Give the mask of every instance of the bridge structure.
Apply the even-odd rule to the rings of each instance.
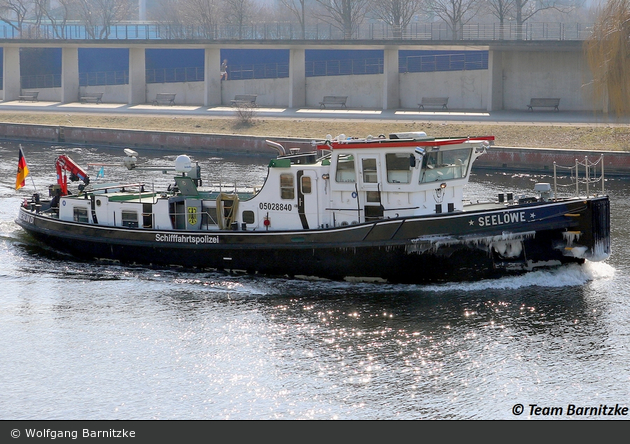
[[[317,107],[323,96],[348,96],[347,107],[382,110],[416,108],[423,96],[449,97],[449,109],[482,110],[523,110],[533,97],[561,98],[560,110],[608,112],[607,99],[595,99],[591,73],[584,52],[582,39],[568,40],[392,40],[223,40],[82,40],[18,39],[0,39],[3,50],[3,101],[16,101],[21,94],[20,73],[20,48],[61,48],[61,87],[40,89],[39,99],[64,103],[78,102],[80,95],[104,90],[103,103],[149,104],[158,92],[172,92],[177,94],[176,105],[218,106],[229,103],[238,94],[257,94],[257,105],[294,108]],[[289,77],[280,79],[255,79],[220,81],[221,49],[284,49],[289,51]],[[383,52],[383,72],[378,74],[322,77],[307,77],[305,71],[305,51],[318,49],[379,50]],[[146,84],[146,49],[202,49],[204,53],[204,81],[181,84]],[[488,51],[488,69],[450,72],[412,73],[399,73],[399,53],[404,50]],[[128,50],[129,62],[128,84],[111,86],[79,86],[79,48],[124,48]]]

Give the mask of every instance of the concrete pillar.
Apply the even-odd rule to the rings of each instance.
[[[306,88],[305,65],[305,49],[301,48],[301,49],[290,49],[289,72],[289,108],[296,108],[306,106]]]
[[[139,0],[139,21],[141,22],[145,22],[146,20],[146,0]]]
[[[382,109],[396,109],[400,107],[399,64],[399,52],[397,47],[387,47],[384,50],[383,82],[382,101]]]
[[[78,53],[78,47],[64,47],[62,49],[62,61],[61,84],[61,102],[64,103],[74,102],[78,101],[79,95],[79,76]]]
[[[217,106],[222,104],[222,84],[220,72],[221,59],[220,56],[220,49],[212,47],[206,47],[204,53],[204,106]]]
[[[6,101],[17,100],[20,94],[20,66],[19,47],[9,47],[5,46],[3,49],[3,91],[4,95],[3,100]]]
[[[493,50],[489,50],[488,59],[488,90],[487,111],[503,110],[503,68],[502,57],[503,53],[501,51]]]
[[[147,103],[146,90],[146,78],[145,47],[131,47],[129,50],[129,87],[128,104],[140,104]]]

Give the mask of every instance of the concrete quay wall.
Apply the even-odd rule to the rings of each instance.
[[[236,94],[258,94],[258,105],[290,108],[317,107],[325,95],[348,95],[348,107],[374,109],[415,109],[422,96],[440,97],[449,96],[449,108],[492,111],[524,109],[532,97],[561,98],[560,109],[564,111],[610,111],[607,98],[596,98],[593,89],[593,78],[584,53],[583,42],[573,40],[551,41],[478,41],[438,42],[344,41],[320,43],[288,42],[242,42],[236,45],[242,49],[252,49],[271,44],[275,49],[289,49],[289,78],[220,81],[221,48],[226,42],[196,42],[158,43],[171,48],[204,49],[204,80],[200,82],[178,83],[146,83],[146,50],[155,47],[155,42],[101,41],[80,42],[46,41],[1,41],[3,52],[3,85],[0,95],[5,102],[18,100],[21,93],[20,49],[28,46],[62,48],[61,87],[40,89],[40,100],[64,103],[77,102],[83,93],[103,92],[103,103],[124,103],[132,105],[151,103],[158,92],[176,93],[176,105],[217,106],[229,104]],[[383,50],[382,74],[357,75],[306,76],[305,55],[307,50],[332,49]],[[104,48],[127,48],[129,53],[129,82],[119,86],[79,86],[79,49],[93,46]],[[479,69],[414,73],[400,72],[400,50],[488,50],[488,66]]]
[[[276,152],[265,144],[266,137],[194,133],[188,133],[56,126],[4,123],[0,123],[0,139],[9,140],[48,143],[52,145],[86,145],[155,150],[174,151],[196,155],[217,155],[236,154],[275,157]],[[630,177],[630,153],[617,151],[598,151],[505,147],[491,146],[485,155],[480,156],[474,164],[474,169],[513,172],[553,173],[554,161],[557,165],[567,167],[575,165],[576,161],[583,162],[588,159],[590,163],[595,162],[603,155],[603,162],[605,175]],[[295,147],[307,152],[312,149],[311,139],[273,137],[272,140],[282,144],[287,149]],[[581,168],[580,175],[585,171]],[[596,167],[601,169],[601,164]]]
[[[417,109],[422,97],[449,97],[448,107],[452,109],[471,110],[504,109],[509,110],[524,110],[532,97],[557,97],[561,99],[560,109],[578,111],[603,110],[603,102],[595,105],[588,71],[581,61],[572,54],[555,54],[546,58],[556,65],[555,72],[564,71],[562,77],[549,72],[545,66],[535,62],[539,53],[519,53],[526,60],[528,69],[523,66],[524,60],[507,53],[498,63],[501,80],[493,79],[495,91],[492,96],[489,89],[490,77],[489,70],[449,71],[399,74],[398,103],[394,108]],[[319,108],[319,102],[327,95],[348,96],[346,107],[356,109],[387,109],[383,87],[385,74],[310,77],[306,79],[305,107]],[[247,80],[235,80],[221,83],[221,103],[227,105],[237,94],[256,94],[258,106],[287,107],[290,79],[251,79]],[[146,93],[141,102],[150,104],[158,92],[176,93],[176,104],[182,106],[203,106],[204,82],[163,83],[147,84]],[[82,87],[83,93],[95,93],[102,92],[104,101],[111,103],[125,103],[129,94],[127,85]],[[58,88],[40,89],[40,100],[55,101],[59,94]]]

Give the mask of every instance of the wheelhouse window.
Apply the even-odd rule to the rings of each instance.
[[[378,183],[377,170],[377,164],[375,158],[366,158],[362,160],[363,178],[363,183]]]
[[[294,199],[295,195],[294,180],[293,174],[284,173],[280,175],[280,190],[282,199]]]
[[[302,176],[301,179],[301,189],[303,194],[309,194],[312,192],[311,181],[311,177],[307,176]]]
[[[139,226],[138,223],[138,213],[134,211],[122,211],[121,213],[122,225],[126,227],[136,228]]]
[[[388,183],[401,183],[406,184],[410,183],[412,170],[410,163],[410,153],[388,153],[386,157],[387,179]]]
[[[73,220],[76,222],[80,222],[85,223],[89,222],[88,217],[88,212],[87,208],[83,207],[74,207],[73,210]]]
[[[420,182],[428,182],[458,179],[466,177],[472,153],[472,148],[459,149],[442,151],[437,151],[426,153],[423,159],[422,169],[422,173],[420,178]]]
[[[350,183],[354,183],[356,181],[355,170],[355,163],[354,156],[347,154],[339,154],[337,158],[337,165],[336,174],[335,178],[336,182]]]
[[[242,219],[244,223],[249,224],[253,224],[255,221],[255,215],[253,211],[247,210],[242,212]]]

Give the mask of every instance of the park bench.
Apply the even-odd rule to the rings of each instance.
[[[346,107],[347,96],[324,96],[323,101],[319,102],[320,106],[320,110],[324,108],[328,105],[339,105],[342,107]]]
[[[103,94],[101,91],[100,93],[84,94],[80,96],[80,102],[82,103],[93,102],[97,104],[102,103],[102,98]]]
[[[559,111],[560,98],[531,98],[529,103],[527,107],[529,111],[533,111],[533,107],[547,107],[554,108],[555,111]]]
[[[232,106],[244,105],[248,105],[252,106],[256,104],[257,95],[253,94],[242,94],[240,95],[235,95],[235,97],[231,102]]]
[[[23,91],[21,96],[20,94],[19,99],[19,101],[30,101],[34,102],[38,101],[38,91]]]
[[[155,100],[152,101],[153,105],[164,104],[170,105],[174,105],[174,101],[175,99],[176,93],[157,93],[156,96]]]
[[[422,97],[421,102],[417,105],[419,105],[419,109],[424,110],[425,106],[429,106],[440,107],[443,109],[448,109],[447,106],[449,97]]]

